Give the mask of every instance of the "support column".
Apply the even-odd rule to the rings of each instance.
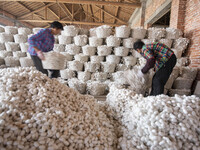
[[[146,0],[141,0],[141,22],[140,24],[143,28],[144,26],[145,20],[145,16],[146,4]]]

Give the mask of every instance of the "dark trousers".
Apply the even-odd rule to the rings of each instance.
[[[157,71],[153,77],[152,82],[152,90],[150,94],[154,96],[159,95],[164,93],[164,87],[170,76],[172,72],[174,67],[176,64],[177,59],[175,55],[173,54],[169,60]]]
[[[36,69],[44,74],[46,74],[48,77],[48,70],[47,70],[43,68],[41,59],[39,57],[35,56],[31,56],[31,57],[36,68]],[[59,70],[49,70],[51,72],[50,77],[51,78],[56,78],[60,76],[60,74]]]

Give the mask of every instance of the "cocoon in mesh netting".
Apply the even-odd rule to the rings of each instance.
[[[129,49],[125,47],[118,47],[114,48],[114,54],[117,56],[122,56],[123,57],[128,55],[129,51]]]
[[[81,53],[74,56],[75,61],[76,60],[84,63],[84,62],[88,62],[88,58],[90,58],[88,56]]]
[[[64,26],[64,31],[62,31],[62,35],[74,37],[74,36],[78,35],[78,30],[75,26],[69,25],[71,26]]]
[[[91,79],[91,73],[87,71],[83,71],[85,72],[78,72],[78,79],[83,82],[85,82]]]
[[[29,47],[29,44],[27,43],[21,43],[19,45],[22,53],[23,52],[27,52]]]
[[[172,42],[174,42],[170,39],[160,39],[159,42],[164,44],[170,48],[172,47]]]
[[[69,87],[77,91],[82,94],[85,94],[86,92],[86,83],[78,80],[77,78],[71,78],[73,79],[69,79],[68,83]]]
[[[103,46],[98,46],[97,48],[97,52],[99,56],[106,56],[110,55],[112,51],[112,47],[110,47],[105,45],[101,45]]]
[[[5,50],[6,49],[5,44],[6,43],[0,43],[0,51],[3,50]]]
[[[83,63],[79,61],[68,61],[68,67],[70,70],[77,71],[82,71],[83,69]]]
[[[96,28],[91,28],[89,31],[90,37],[94,37],[92,36],[96,37],[97,36],[96,33]]]
[[[4,65],[5,63],[4,58],[0,57],[0,65]]]
[[[94,72],[96,72],[100,70],[100,63],[98,63],[86,62],[85,64],[84,62],[85,71]]]
[[[127,48],[133,48],[134,42],[138,41],[136,40],[138,39],[130,38],[126,38],[128,39],[123,39],[123,46]]]
[[[106,58],[106,62],[117,64],[119,64],[121,59],[119,56],[113,55],[108,55]]]
[[[197,68],[185,67],[181,67],[180,70],[180,76],[187,79],[193,79],[193,81],[196,77],[198,71]]]
[[[174,48],[176,49],[183,50],[184,51],[187,47],[189,43],[190,40],[186,38],[181,38],[174,40]]]
[[[148,31],[148,38],[151,39],[155,39],[160,40],[160,39],[165,37],[166,35],[166,30],[162,28],[156,28],[152,27],[154,28],[149,28]]]
[[[125,77],[127,75],[123,73],[125,72],[123,71],[118,71],[114,73],[112,73],[112,77],[114,81],[115,82],[119,84],[128,84],[128,83]]]
[[[177,58],[181,58],[183,53],[183,50],[176,49],[172,49],[172,50],[176,56]]]
[[[95,37],[89,37],[89,45],[94,47],[101,46],[103,43],[103,39]]]
[[[184,57],[177,59],[177,61],[176,66],[180,67],[183,66],[187,66],[189,64],[189,60],[188,57]]]
[[[103,72],[112,73],[115,71],[116,64],[111,63],[107,62],[101,62],[101,69]]]
[[[128,66],[123,64],[117,64],[116,69],[116,71],[125,71],[130,69],[131,67],[132,66]]]
[[[90,62],[95,63],[100,63],[104,61],[104,56],[90,56]]]
[[[121,40],[121,39],[117,37],[110,35],[112,36],[107,37],[106,40],[107,46],[112,47],[116,47],[120,46]]]
[[[66,61],[72,61],[73,59],[73,55],[71,55],[67,52],[60,52],[61,54],[65,56]]]
[[[193,83],[193,79],[188,79],[180,77],[179,77],[174,81],[173,86],[172,88],[175,89],[191,89],[192,83]]]
[[[89,30],[87,29],[82,28],[80,29],[79,30],[79,35],[89,35]]]
[[[82,47],[82,51],[84,55],[92,56],[95,55],[96,51],[96,47],[93,47],[89,45],[86,45]]]
[[[166,38],[169,39],[176,39],[180,38],[183,34],[181,30],[180,29],[170,28],[166,28]]]
[[[104,95],[106,91],[107,85],[98,81],[90,81],[92,82],[87,82],[87,90],[89,93],[90,94],[94,96],[97,96]]]
[[[124,25],[122,26],[116,27],[115,30],[116,37],[122,38],[126,38],[129,37],[131,29],[131,28]]]
[[[96,34],[98,38],[105,38],[111,35],[112,31],[110,26],[106,25],[103,25],[96,28]]]
[[[4,51],[0,51],[0,57],[4,58],[9,56],[13,56],[13,53],[11,51],[7,51],[3,50]]]
[[[4,27],[0,27],[0,33],[5,32],[5,31]]]
[[[26,52],[16,51],[17,52],[13,52],[13,57],[26,57],[26,55],[27,57]]]
[[[12,34],[2,33],[0,33],[0,41],[1,43],[10,42],[14,42],[14,39]]]
[[[68,36],[63,35],[59,35],[58,38],[59,45],[60,44],[71,44],[72,40],[72,38]]]
[[[54,44],[54,46],[53,50],[56,52],[64,52],[65,50],[65,45],[63,44]]]
[[[63,69],[65,70],[60,70],[60,74],[62,79],[70,79],[75,77],[75,72],[73,70],[67,69]]]
[[[95,81],[99,81],[103,82],[107,80],[108,76],[108,73],[102,72],[95,72],[97,73],[93,73],[91,76],[91,79]]]
[[[141,27],[137,28],[132,29],[132,37],[135,39],[144,39],[147,33],[147,30]]]
[[[45,60],[42,60],[42,64],[44,69],[60,70],[65,69],[66,65],[66,60],[65,56],[59,53],[54,51],[49,51],[51,52],[43,53],[45,57]]]
[[[32,30],[28,28],[23,27],[19,27],[21,28],[18,28],[18,34],[20,34],[27,35],[32,34]]]
[[[122,60],[123,62],[126,66],[135,66],[137,62],[137,58],[132,56],[126,56],[125,58],[124,56]]]
[[[16,34],[15,33],[14,38],[15,43],[26,43],[28,39],[28,36],[26,35],[20,34]]]
[[[85,46],[87,43],[88,39],[86,35],[78,35],[74,37],[74,43],[78,46]]]
[[[18,60],[20,61],[20,66],[23,67],[29,67],[34,66],[32,59],[27,57],[22,57]]]
[[[142,41],[146,44],[151,44],[157,41],[154,39],[142,39]]]
[[[20,66],[19,58],[9,56],[9,57],[4,58],[5,61],[5,65],[8,67],[13,67]]]
[[[5,29],[5,33],[10,34],[18,34],[18,28],[13,26],[5,26],[4,29]]]
[[[6,42],[5,44],[7,52],[8,51],[20,51],[20,48],[18,43],[10,42]]]
[[[71,55],[75,55],[80,53],[81,48],[80,47],[75,45],[76,44],[69,44],[65,46],[65,51],[69,53]]]
[[[11,69],[3,69],[0,73],[0,82],[1,84],[0,89],[1,93],[0,96],[1,114],[0,116],[1,122],[0,126],[2,130],[0,134],[2,138],[1,139],[0,147],[3,149],[46,149],[52,150],[70,149],[68,150],[77,149],[116,149],[117,138],[113,124],[104,112],[100,109],[100,105],[98,103],[93,97],[81,94],[61,83],[55,79],[51,80],[48,77],[32,68],[13,68]],[[14,134],[15,132],[17,136],[10,136]],[[15,87],[18,87],[17,92]]]
[[[33,28],[32,31],[33,29],[33,34],[36,34],[42,29],[44,28]]]

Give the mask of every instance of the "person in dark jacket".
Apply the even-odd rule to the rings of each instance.
[[[36,34],[32,36],[28,39],[29,46],[28,51],[30,54],[34,64],[36,68],[36,69],[45,74],[48,76],[48,72],[47,70],[43,68],[41,59],[42,60],[46,59],[45,58],[43,53],[46,52],[52,51],[54,46],[55,38],[54,40],[54,35],[57,35],[61,33],[61,30],[63,30],[63,26],[60,22],[56,21],[55,21],[51,23],[51,28],[42,29]],[[59,70],[50,70],[51,74],[51,78],[57,78],[59,75]]]
[[[143,76],[143,74],[145,74],[152,68],[154,68],[155,73],[152,80],[152,89],[150,95],[157,96],[155,95],[163,94],[164,92],[164,87],[172,72],[174,67],[175,67],[177,59],[174,53],[169,47],[164,44],[157,42],[153,42],[155,43],[145,45],[141,40],[139,40],[134,43],[134,49],[142,55],[147,61],[145,66],[144,66],[139,74],[139,76]]]

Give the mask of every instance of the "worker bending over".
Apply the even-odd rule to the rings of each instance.
[[[139,74],[140,76],[144,76],[142,75],[145,74],[152,68],[154,68],[155,73],[152,80],[152,89],[150,95],[157,96],[155,95],[163,94],[164,92],[164,87],[172,72],[174,67],[176,64],[177,59],[173,51],[168,47],[164,44],[156,42],[153,42],[155,43],[145,45],[140,39],[139,41],[135,42],[134,45],[134,49],[142,55],[147,61],[146,65],[143,68]]]
[[[55,20],[52,24],[51,22],[51,28],[42,29],[36,34],[32,36],[28,39],[29,46],[28,51],[30,54],[34,64],[36,68],[36,69],[45,74],[48,76],[48,72],[47,70],[43,68],[41,59],[42,60],[46,59],[45,58],[43,52],[48,52],[53,50],[55,39],[54,40],[54,35],[57,35],[61,33],[61,30],[63,30],[63,27],[61,23],[56,21]],[[49,70],[51,73],[51,78],[57,78],[59,75],[59,70]]]

